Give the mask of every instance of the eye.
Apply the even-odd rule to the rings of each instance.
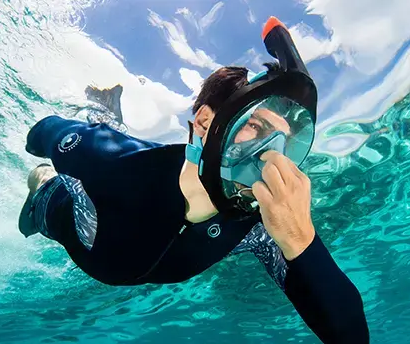
[[[254,123],[249,123],[249,126],[253,129],[257,131],[260,131],[262,128],[258,125]]]
[[[250,129],[254,130],[259,133],[260,132],[264,129],[262,127],[257,121],[253,120],[249,120],[247,123],[247,125]]]

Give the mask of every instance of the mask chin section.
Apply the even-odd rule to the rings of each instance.
[[[237,209],[248,213],[252,213],[256,211],[259,207],[259,203],[254,199],[254,197],[247,196],[246,193],[252,193],[252,188],[246,187],[245,188],[237,189],[235,193],[231,195],[228,199],[233,200],[235,200],[236,206]]]

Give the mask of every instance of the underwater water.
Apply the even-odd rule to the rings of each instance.
[[[64,11],[42,2],[19,2],[2,1],[0,5],[0,36],[3,45],[0,51],[0,343],[61,343],[74,342],[90,344],[137,343],[161,344],[166,343],[276,343],[319,343],[253,256],[247,254],[226,260],[187,282],[175,285],[126,288],[107,287],[90,279],[75,267],[61,247],[39,236],[24,239],[17,229],[17,218],[26,194],[26,177],[31,168],[41,160],[29,156],[24,150],[25,135],[30,127],[39,119],[51,113],[72,116],[79,101],[73,98],[83,86],[81,82],[65,79],[65,85],[58,84],[64,71],[57,70],[46,75],[48,54],[67,56],[74,52],[64,50],[54,41],[64,33],[60,22],[73,21],[72,15],[78,9],[67,6],[68,1],[55,1],[65,4]],[[313,200],[312,210],[315,227],[337,262],[353,281],[362,294],[373,343],[407,343],[409,335],[410,306],[409,280],[410,246],[410,95],[394,105],[378,119],[368,123],[346,122],[324,132],[325,136],[364,137],[363,143],[345,157],[313,152],[302,166],[312,180]],[[88,1],[79,1],[84,8],[88,6]],[[66,64],[63,69],[70,69],[74,65]],[[46,88],[46,82],[55,88]],[[42,12],[35,11],[42,5]]]

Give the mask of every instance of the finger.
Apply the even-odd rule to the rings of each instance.
[[[283,194],[285,190],[285,182],[282,177],[276,165],[271,162],[272,161],[267,161],[263,169],[262,170],[262,179],[265,181],[266,185],[273,196],[274,197]]]
[[[289,159],[289,165],[292,171],[299,179],[303,179],[303,177],[307,177],[305,175],[298,167],[294,162]]]
[[[304,183],[310,184],[310,180],[308,176],[299,169],[298,166],[291,161],[290,160],[290,164],[291,168],[295,175],[296,176]]]
[[[300,178],[303,184],[308,187],[309,191],[311,187],[311,181],[309,177],[305,174],[302,172],[300,172]]]
[[[282,158],[288,165],[288,166],[295,176],[296,176],[303,181],[311,182],[310,181],[310,180],[298,167],[293,161],[284,155],[281,154],[275,151],[269,151],[265,153],[261,156],[261,160],[270,160],[270,159],[274,160],[278,158],[274,158],[275,154]],[[279,171],[281,171],[280,168]],[[286,183],[286,178],[285,181]]]
[[[272,151],[265,152],[261,157],[261,159],[266,159],[265,161],[269,162],[275,165],[277,168],[285,185],[291,185],[293,181],[295,173],[295,171],[292,167],[292,161],[282,154],[279,153],[275,151],[271,150]]]
[[[275,154],[281,154],[276,151],[272,150],[267,150],[269,151],[264,152],[260,157],[261,160],[266,162],[267,161],[268,161],[271,156]]]
[[[273,199],[272,195],[269,189],[265,183],[258,181],[252,185],[252,192],[255,197],[257,200],[260,206],[264,207],[271,203]]]

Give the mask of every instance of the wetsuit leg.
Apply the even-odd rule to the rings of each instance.
[[[91,201],[85,192],[80,181],[65,175],[60,174],[46,182],[35,194],[32,201],[32,210],[34,218],[34,224],[38,229],[41,234],[50,239],[55,240],[64,246],[70,242],[79,240],[87,249],[91,249],[95,239],[97,222],[95,209]]]
[[[97,214],[93,203],[85,191],[81,182],[81,181],[61,173],[60,177],[66,189],[69,193],[73,202],[73,206],[75,226],[76,231],[79,238],[82,243],[87,249],[91,250],[94,242],[97,231]]]
[[[280,249],[269,235],[264,227],[262,223],[257,223],[249,233],[235,249],[230,254],[234,255],[246,252],[252,252],[265,267],[268,273],[278,286],[284,291],[284,285],[287,269],[287,265]]]
[[[44,236],[52,240],[59,241],[60,235],[60,230],[54,226],[50,226],[50,219],[54,217],[57,209],[62,208],[67,208],[66,204],[69,200],[69,194],[65,188],[60,177],[57,176],[52,178],[42,185],[33,196],[31,203],[31,211],[33,219],[33,225],[37,228],[36,232],[40,233]],[[59,220],[63,223],[67,223],[66,215]]]

